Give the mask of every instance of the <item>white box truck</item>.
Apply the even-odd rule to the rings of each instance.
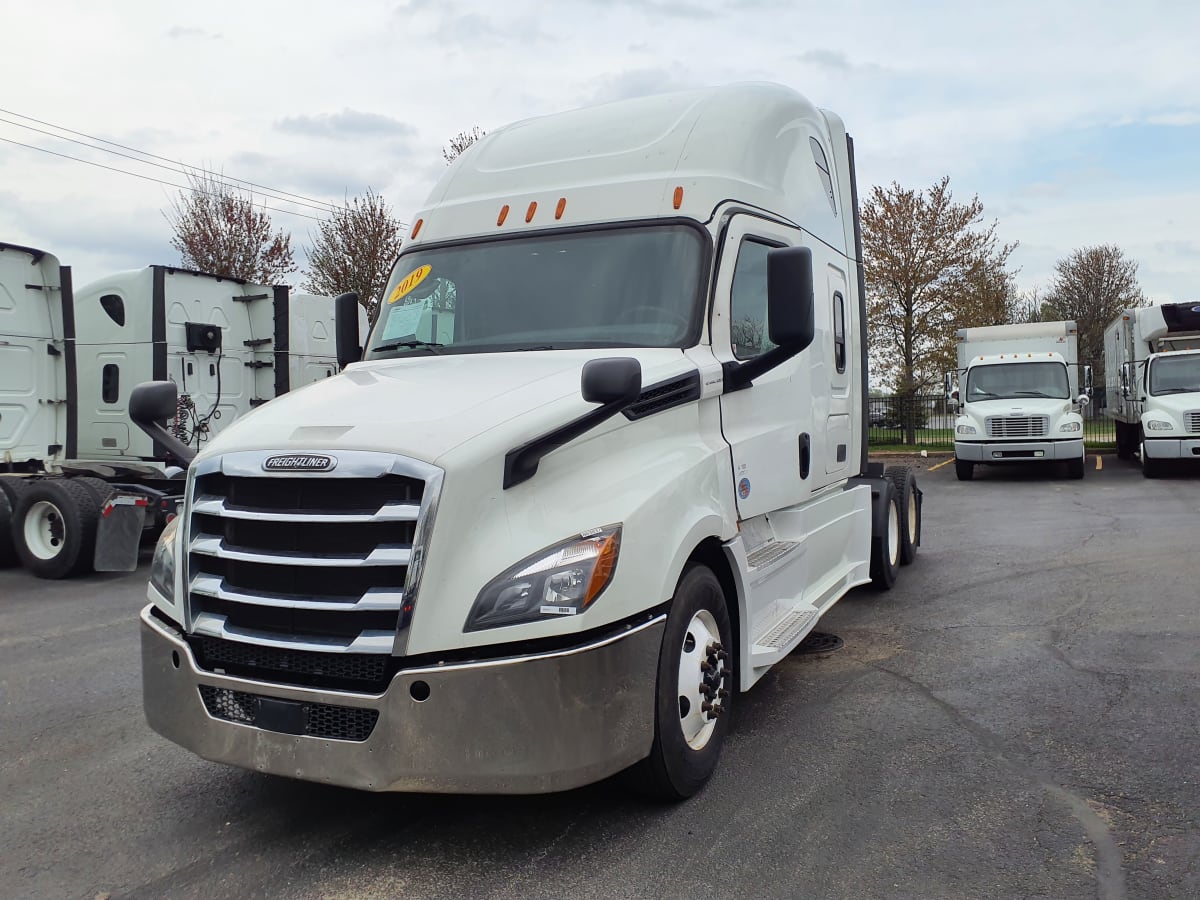
[[[364,357],[339,376],[267,404],[216,436],[191,463],[184,511],[157,544],[141,626],[145,716],[154,730],[206,758],[265,772],[371,790],[512,793],[566,790],[629,768],[656,794],[679,799],[699,790],[714,769],[735,699],[792,650],[836,601],[859,584],[891,585],[920,542],[920,496],[910,470],[868,466],[866,447],[866,337],[852,145],[839,118],[782,86],[744,85],[643,98],[521,122],[489,134],[448,168],[419,213],[392,272]],[[141,385],[134,417],[148,429],[174,406],[173,384]],[[338,335],[354,359],[353,322]]]
[[[120,273],[73,290],[70,269],[48,252],[0,243],[0,474],[0,565],[19,562],[41,577],[64,577],[93,569],[134,569],[140,530],[120,528],[120,539],[110,533],[123,518],[142,519],[151,530],[161,526],[162,496],[182,493],[184,471],[169,447],[130,425],[128,405],[132,387],[151,378],[169,379],[180,386],[179,402],[171,418],[171,435],[195,449],[243,413],[297,385],[332,376],[337,370],[333,298],[292,294],[287,286],[266,286],[164,266]],[[122,487],[135,496],[114,499],[112,491]],[[107,508],[109,501],[134,509]]]
[[[1090,403],[1091,367],[1078,365],[1076,322],[1062,321],[965,328],[957,332],[958,371],[946,374],[947,395],[959,404],[954,437],[956,474],[959,480],[972,480],[975,466],[1033,462],[1064,463],[1069,478],[1085,477],[1082,407]]]
[[[1144,477],[1158,477],[1169,460],[1200,459],[1200,303],[1174,303],[1127,310],[1107,327],[1104,334],[1106,389],[1106,414],[1114,419],[1118,456],[1125,460],[1140,455]]]

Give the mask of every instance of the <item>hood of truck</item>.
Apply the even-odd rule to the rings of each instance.
[[[1143,407],[1142,419],[1144,424],[1147,419],[1167,417],[1174,426],[1186,432],[1193,432],[1197,430],[1189,428],[1188,414],[1200,414],[1200,391],[1174,394],[1147,395]],[[1169,436],[1163,432],[1158,436]]]
[[[1061,437],[1057,430],[1060,424],[1072,417],[1081,420],[1081,416],[1070,400],[1058,398],[1004,398],[971,402],[963,407],[956,420],[955,440],[1026,440],[1022,438],[987,437],[986,422],[989,418],[1021,418],[1037,416],[1048,417],[1046,437]],[[957,427],[961,424],[973,425],[977,432],[972,435],[963,435],[957,432]]]
[[[617,349],[420,356],[355,364],[337,376],[284,395],[236,421],[206,446],[200,457],[242,450],[314,450],[365,449],[398,454],[434,464],[449,451],[487,434],[489,442],[524,441],[596,407],[582,399],[580,382],[583,365],[591,359],[620,356],[635,357],[642,365],[642,387],[696,368],[679,349]]]

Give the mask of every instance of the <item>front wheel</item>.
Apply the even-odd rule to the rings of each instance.
[[[961,481],[969,481],[973,479],[974,475],[974,462],[955,458],[955,468],[957,479]]]
[[[655,736],[650,755],[632,772],[641,790],[660,799],[675,801],[686,799],[701,789],[715,769],[729,722],[729,711],[735,690],[732,633],[723,588],[709,567],[689,564],[680,578],[666,623],[658,667],[655,718]]]
[[[1152,479],[1161,477],[1163,464],[1162,460],[1153,459],[1147,455],[1145,441],[1143,440],[1140,446],[1140,450],[1143,474],[1145,478]]]
[[[1068,460],[1066,466],[1067,477],[1071,479],[1083,479],[1086,470],[1085,463],[1086,457],[1080,457],[1080,458]]]

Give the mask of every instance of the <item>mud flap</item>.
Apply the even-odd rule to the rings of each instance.
[[[139,550],[149,504],[147,498],[134,494],[118,493],[111,496],[101,508],[97,530],[94,558],[94,569],[99,572],[127,572],[137,570]]]

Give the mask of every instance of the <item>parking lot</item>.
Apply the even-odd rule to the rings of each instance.
[[[677,807],[648,804],[611,782],[560,795],[525,798],[370,795],[243,772],[200,760],[153,734],[142,719],[137,620],[147,573],[47,583],[12,570],[0,572],[0,895],[18,897],[391,897],[644,897],[697,895],[763,897],[1200,897],[1200,748],[1199,477],[1191,473],[1149,482],[1134,464],[1107,455],[1078,482],[1032,468],[982,470],[967,484],[936,459],[924,460],[925,524],[921,554],[890,593],[852,592],[818,627],[846,641],[838,653],[790,656],[736,703],[734,726],[716,775],[702,794]]]

